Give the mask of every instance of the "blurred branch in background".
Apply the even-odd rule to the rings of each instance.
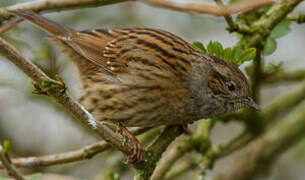
[[[288,20],[297,22],[298,24],[305,23],[305,14],[303,13],[296,13],[294,14],[288,15],[286,19]]]
[[[156,138],[154,142],[146,148],[145,156],[145,160],[137,164],[133,164],[136,169],[134,180],[148,180],[154,171],[157,163],[161,157],[163,153],[167,148],[171,142],[175,140],[175,138],[182,134],[183,131],[181,126],[167,126],[160,135]]]
[[[23,176],[14,166],[11,162],[9,155],[9,143],[10,145],[9,141],[4,141],[4,143],[2,146],[0,143],[0,159],[2,163],[4,168],[6,169],[9,176],[17,180],[26,180]]]
[[[172,1],[158,0],[136,0],[145,3],[157,6],[168,8],[182,11],[193,12],[204,14],[210,14],[218,16],[224,16],[228,14],[231,14],[246,11],[260,7],[270,3],[274,2],[274,0],[246,0],[230,5],[218,6],[213,4],[203,3],[180,3]],[[45,11],[56,11],[69,9],[91,7],[96,7],[111,4],[127,1],[128,0],[77,0],[73,1],[69,0],[41,0],[43,1],[38,1],[22,3],[3,8],[0,8],[0,22],[11,17],[7,12],[7,10],[14,10],[18,9],[31,10],[36,12]]]
[[[256,21],[254,23],[250,25],[250,29],[251,29],[255,32],[251,34],[250,34],[241,40],[240,44],[245,48],[259,46],[260,48],[265,46],[263,44],[273,28],[285,18],[298,4],[302,2],[302,0],[282,0],[273,6]]]
[[[198,167],[198,161],[196,156],[192,156],[184,159],[181,159],[167,172],[165,177],[164,178],[164,179],[169,180],[175,180],[185,173],[191,170],[193,170]]]
[[[217,180],[241,180],[248,179],[246,180],[254,179],[259,172],[265,171],[269,169],[275,159],[282,153],[289,149],[303,137],[305,133],[304,128],[305,130],[305,102],[300,103],[294,110],[290,112],[285,116],[278,122],[269,128],[260,136],[250,143],[244,148],[240,152],[233,160],[232,164],[217,175],[214,179]]]
[[[262,121],[264,130],[268,129],[272,124],[272,123],[276,121],[285,114],[288,113],[302,102],[305,98],[305,83],[302,83],[302,86],[297,88],[296,89],[277,99],[270,104],[265,107],[261,113],[257,116],[251,116],[247,115],[247,112],[243,111],[238,112],[221,117],[219,117],[220,120],[224,120],[226,121],[233,120],[237,118],[241,121]],[[222,148],[222,151],[218,154],[217,158],[223,157],[242,147],[259,135],[252,132],[246,130],[239,135]]]
[[[262,82],[265,85],[269,85],[283,83],[288,83],[301,81],[305,80],[305,70],[301,69],[299,70],[281,70],[281,71],[270,74],[265,74]]]
[[[80,8],[96,7],[111,4],[122,2],[128,0],[72,0],[74,1],[68,0],[43,0],[41,1],[34,1],[16,4],[11,6],[0,8],[0,21],[2,21],[11,17],[12,16],[7,13],[7,10],[14,10],[18,9],[31,10],[36,12],[45,11],[55,11],[71,9]]]
[[[137,0],[135,1],[140,1],[144,3],[150,4],[156,6],[163,7],[175,10],[190,12],[193,12],[203,14],[209,14],[219,16],[227,16],[228,14],[232,14],[240,12],[242,12],[261,7],[267,4],[273,3],[275,1],[273,0],[246,0],[240,1],[231,5],[227,5],[219,6],[214,4],[204,3],[179,3],[174,1],[166,0]]]
[[[232,17],[229,13],[228,13],[224,15],[224,17],[227,23],[229,28],[228,27],[229,31],[233,32],[234,31],[240,31],[238,30],[239,26],[239,25],[235,23]],[[225,6],[222,0],[215,0],[216,4],[220,7],[224,7]]]
[[[17,167],[34,167],[49,166],[67,163],[78,161],[86,159],[89,159],[98,154],[110,148],[110,145],[105,141],[102,141],[86,146],[78,150],[73,151],[64,153],[51,155],[41,156],[37,156],[21,158],[13,158],[11,162]],[[135,135],[139,135],[146,132],[152,128],[138,128],[134,130],[131,132]],[[4,168],[4,164],[0,164],[0,168]]]
[[[151,180],[159,180],[164,179],[165,176],[170,169],[171,169],[175,162],[185,155],[186,153],[194,150],[204,155],[209,148],[211,148],[211,144],[209,138],[210,132],[213,125],[213,124],[212,120],[207,119],[209,120],[201,120],[198,125],[197,128],[196,132],[190,136],[179,141],[175,143],[162,159],[161,159],[156,168],[151,178]]]
[[[17,18],[15,19],[14,19],[8,22],[0,27],[0,34],[1,34],[9,30],[9,29],[13,27],[17,24],[21,22],[23,20],[21,18]]]

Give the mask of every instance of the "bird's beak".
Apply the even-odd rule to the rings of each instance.
[[[256,103],[254,101],[251,97],[246,97],[248,98],[243,99],[243,104],[244,104],[249,107],[257,111],[261,111],[261,110],[260,106]]]

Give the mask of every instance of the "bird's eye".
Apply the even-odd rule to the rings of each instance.
[[[231,82],[230,81],[227,85],[227,86],[230,91],[234,91],[235,89],[235,85]]]

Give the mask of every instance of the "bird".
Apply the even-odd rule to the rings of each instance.
[[[98,121],[108,122],[118,125],[134,144],[134,152],[129,161],[138,161],[142,156],[142,149],[140,144],[126,127],[152,127],[162,125],[185,125],[204,118],[209,118],[238,110],[243,107],[247,107],[257,110],[261,109],[251,97],[251,90],[246,76],[233,64],[220,58],[201,52],[181,38],[169,32],[160,29],[142,28],[104,28],[78,31],[64,26],[29,10],[10,10],[9,13],[29,21],[49,33],[49,37],[69,56],[76,69],[76,73],[80,83],[82,97],[80,98],[80,102],[94,117]]]

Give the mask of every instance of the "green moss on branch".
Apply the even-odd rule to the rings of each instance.
[[[267,11],[263,16],[250,26],[250,29],[254,30],[256,32],[252,34],[247,36],[240,42],[241,44],[245,49],[250,47],[254,47],[259,45],[263,42],[270,33],[272,29],[286,17],[302,0],[282,0]]]

